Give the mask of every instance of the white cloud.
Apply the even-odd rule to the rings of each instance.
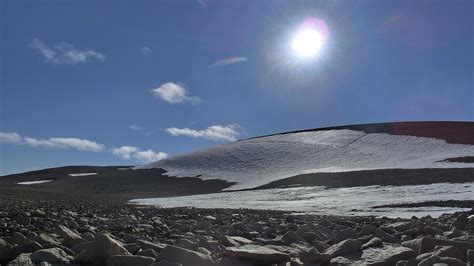
[[[144,47],[140,47],[139,49],[141,53],[145,54],[149,54],[151,51],[151,49],[147,46],[142,46]]]
[[[201,100],[197,97],[191,97],[187,96],[188,92],[187,91],[182,84],[178,83],[168,82],[163,84],[159,87],[152,90],[152,92],[155,96],[160,98],[168,102],[173,104],[177,103],[181,103],[187,101],[196,103],[200,101]]]
[[[92,59],[95,59],[102,62],[105,60],[105,56],[101,53],[93,50],[79,50],[75,49],[73,45],[65,42],[63,42],[53,45],[48,45],[40,39],[32,39],[30,46],[31,48],[41,54],[47,63],[56,64],[73,64],[84,63]]]
[[[12,133],[0,132],[0,143],[20,143],[22,142],[22,138],[20,135],[16,133]]]
[[[30,146],[35,147],[59,148],[66,148],[64,149],[71,148],[76,149],[82,151],[89,151],[98,152],[104,150],[104,145],[97,143],[97,142],[85,139],[73,138],[65,138],[57,137],[45,139],[38,139],[26,137],[24,139],[24,143]]]
[[[220,67],[229,65],[238,63],[247,61],[247,58],[245,57],[229,57],[231,58],[227,58],[215,61],[210,64],[209,67]]]
[[[89,151],[98,152],[103,150],[105,146],[94,141],[89,140],[85,139],[73,138],[68,138],[56,137],[45,139],[39,139],[28,137],[23,137],[17,133],[10,133],[0,132],[0,143],[8,143],[26,145],[32,147],[60,148],[66,149],[71,148],[76,149],[82,151]]]
[[[150,149],[148,150],[143,151],[140,149],[136,147],[130,146],[123,146],[119,148],[114,148],[111,150],[114,155],[118,156],[123,159],[127,160],[131,159],[135,159],[142,162],[149,163],[147,162],[152,162],[164,159],[168,156],[166,153],[162,152],[156,152]]]
[[[197,130],[186,128],[174,128],[176,127],[167,128],[166,131],[173,136],[185,136],[197,138],[204,138],[212,140],[220,140],[235,141],[240,134],[238,131],[238,125],[229,125],[225,126],[219,125],[214,125],[202,130]]]

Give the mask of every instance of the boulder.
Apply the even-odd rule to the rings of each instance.
[[[171,262],[164,260],[154,263],[154,266],[183,266],[183,264],[176,262]]]
[[[363,250],[372,247],[379,247],[383,245],[383,240],[377,237],[373,237],[373,238],[361,246],[362,251]]]
[[[105,234],[99,234],[90,245],[87,246],[87,248],[76,256],[76,260],[85,264],[99,265],[103,265],[107,257],[115,255],[131,255],[122,245],[121,243],[113,239],[109,236]]]
[[[305,264],[321,264],[323,265],[329,263],[330,259],[331,259],[329,255],[327,254],[322,253],[318,252],[319,251],[314,248],[313,248],[308,251],[301,252],[299,255],[299,260]]]
[[[307,232],[311,232],[317,235],[315,239],[322,241],[330,240],[328,239],[332,238],[332,231],[327,228],[321,225],[305,224],[297,228],[296,233],[297,234],[301,237],[303,237],[303,234]]]
[[[290,256],[288,254],[277,251],[273,249],[262,246],[249,244],[250,245],[246,245],[239,247],[230,247],[226,248],[225,252],[225,256],[230,258],[234,258],[247,261],[253,264],[279,264],[288,262],[290,260]]]
[[[64,245],[69,248],[80,243],[85,242],[87,241],[83,239],[83,238],[68,228],[62,225],[59,225],[59,232],[60,236],[64,239]]]
[[[433,250],[433,255],[435,255],[441,257],[450,257],[462,260],[464,257],[460,250],[456,247],[452,246],[441,246],[437,245]]]
[[[332,244],[336,244],[342,241],[349,239],[357,239],[357,235],[353,229],[352,228],[348,228],[340,231],[329,241],[331,245]]]
[[[374,264],[385,265],[396,265],[398,261],[414,259],[416,256],[416,252],[409,248],[403,247],[394,247],[392,248],[383,250],[379,257],[379,261]]]
[[[467,252],[467,258],[466,262],[468,263],[472,263],[470,264],[474,265],[474,249],[469,249]]]
[[[155,260],[154,258],[143,256],[138,256],[118,255],[114,255],[109,257],[106,259],[106,266],[151,266],[154,264]]]
[[[172,262],[177,262],[183,264],[183,265],[198,266],[214,265],[212,258],[210,256],[197,252],[179,247],[170,245],[168,245],[159,252],[156,258],[157,262],[158,261],[164,260]]]
[[[432,251],[437,245],[444,246],[453,246],[459,249],[463,256],[463,260],[466,258],[468,249],[474,249],[474,243],[465,241],[461,241],[445,240],[427,237],[420,238],[408,241],[402,242],[402,246],[408,247],[412,249],[419,254],[427,253]]]
[[[137,240],[136,243],[143,249],[152,249],[156,251],[156,252],[160,252],[166,245],[165,244],[155,243],[150,242],[145,240]]]
[[[48,235],[43,233],[41,233],[32,239],[35,241],[44,246],[47,245],[59,245],[60,243]]]
[[[316,248],[319,252],[323,252],[328,248],[331,246],[325,242],[320,241],[316,239],[312,242],[312,246]]]
[[[8,265],[7,263],[7,266],[11,266],[26,265],[34,265],[34,264],[30,257],[31,253],[21,253],[21,254],[17,256],[14,260],[10,261]]]
[[[304,241],[304,239],[302,238],[293,231],[288,231],[288,232],[281,236],[282,237],[277,238],[277,240],[280,240],[289,245],[293,243],[296,243]]]
[[[361,243],[359,240],[353,239],[347,239],[331,246],[323,252],[328,255],[332,258],[338,257],[339,256],[346,255],[354,253],[361,250]]]
[[[154,258],[156,257],[158,253],[155,250],[151,249],[148,249],[140,251],[137,255],[142,256]]]
[[[66,252],[59,248],[50,248],[48,249],[42,249],[34,252],[30,255],[31,259],[35,264],[43,262],[46,262],[54,264],[67,264],[74,259],[74,258],[66,253]]]

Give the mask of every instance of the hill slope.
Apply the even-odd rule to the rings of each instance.
[[[243,140],[220,146],[177,156],[139,167],[136,169],[147,169],[160,168],[168,171],[167,175],[172,176],[199,177],[203,179],[222,179],[230,183],[236,183],[228,189],[248,189],[262,186],[279,180],[304,174],[340,172],[386,169],[458,168],[469,168],[474,166],[472,159],[474,155],[474,122],[406,122],[398,123],[355,125],[290,132]],[[465,158],[460,161],[452,158]]]

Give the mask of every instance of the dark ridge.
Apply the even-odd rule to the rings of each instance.
[[[300,175],[279,180],[270,183],[254,189],[264,189],[299,186],[317,186],[340,187],[351,187],[377,185],[391,185],[395,186],[406,185],[416,185],[436,183],[457,183],[474,182],[474,168],[439,168],[435,169],[388,169],[368,170],[347,172],[315,173]]]
[[[474,122],[469,122],[435,121],[422,121],[418,122],[400,122],[378,123],[351,125],[347,125],[300,130],[273,134],[251,138],[252,139],[285,134],[306,132],[326,130],[335,130],[346,129],[362,131],[368,134],[371,133],[384,133],[396,135],[404,135],[422,137],[441,139],[449,143],[464,144],[474,145]]]
[[[445,201],[430,201],[424,202],[408,203],[394,204],[380,205],[372,207],[373,209],[384,208],[394,208],[399,207],[406,208],[427,207],[425,206],[444,207],[448,207],[469,208],[474,208],[474,200],[447,200]]]
[[[234,184],[223,180],[205,180],[195,177],[183,177],[177,178],[164,175],[166,171],[162,169],[116,170],[123,167],[78,166],[77,166],[65,167],[54,168],[0,177],[0,187],[16,189],[26,191],[56,192],[84,195],[94,194],[106,196],[117,196],[126,199],[153,197],[165,197],[176,196],[211,193],[218,192]],[[55,181],[42,184],[38,184],[30,186],[18,185],[17,182],[43,180],[50,179]],[[67,174],[80,172],[96,172],[98,175],[82,176],[71,177]]]
[[[465,157],[461,157],[449,158],[438,162],[448,162],[465,163],[474,163],[474,156],[463,156]]]

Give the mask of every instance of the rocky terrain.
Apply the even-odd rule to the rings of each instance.
[[[435,263],[444,263],[448,265],[465,265],[474,262],[474,211],[443,215],[436,219],[429,217],[406,219],[397,219],[366,217],[318,216],[269,211],[176,208],[166,209],[128,205],[123,200],[109,196],[93,197],[82,195],[0,189],[0,265],[50,264],[103,265],[332,265],[344,264],[375,265],[431,265]]]

